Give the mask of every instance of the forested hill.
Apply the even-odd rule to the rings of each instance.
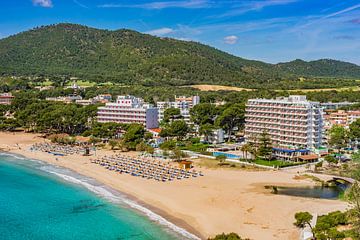
[[[351,63],[345,62],[329,59],[323,59],[312,61],[307,62],[299,59],[293,61],[285,63],[280,63],[276,65],[280,70],[294,74],[304,76],[330,77],[340,77],[359,78],[360,74],[360,66]]]
[[[125,29],[115,31],[101,30],[74,24],[58,24],[37,28],[0,40],[0,74],[29,75],[65,75],[85,78],[94,81],[109,81],[149,85],[183,85],[203,83],[210,84],[233,85],[251,87],[256,87],[282,79],[295,79],[301,76],[343,77],[351,77],[360,78],[360,66],[337,61],[323,60],[312,62],[295,61],[276,65],[239,58],[203,44],[166,38],[161,38]]]

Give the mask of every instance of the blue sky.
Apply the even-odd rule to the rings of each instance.
[[[114,29],[127,28],[163,37],[170,37],[201,42],[241,57],[260,60],[273,63],[292,60],[298,58],[309,60],[324,58],[331,58],[353,62],[360,65],[360,0],[209,0],[157,0],[153,1],[109,0],[0,0],[0,39],[7,36],[41,25],[63,22],[77,23],[105,29]]]

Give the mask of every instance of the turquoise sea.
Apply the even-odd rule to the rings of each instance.
[[[142,240],[196,239],[195,236],[174,225],[119,193],[107,188],[93,180],[77,174],[69,170],[57,167],[35,160],[24,159],[20,156],[11,155],[0,153],[0,240],[60,240],[75,239],[98,240],[102,239],[111,240],[119,240],[123,239]]]

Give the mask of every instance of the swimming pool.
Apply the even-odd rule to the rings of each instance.
[[[231,153],[219,152],[213,152],[213,156],[219,156],[223,155],[227,157],[225,158],[234,159],[240,159],[241,157],[237,155]]]

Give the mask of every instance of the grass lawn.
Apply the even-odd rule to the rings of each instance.
[[[209,169],[221,169],[228,170],[226,169],[233,170],[253,170],[251,171],[258,170],[256,171],[261,171],[263,170],[255,166],[247,165],[240,163],[242,162],[236,163],[229,163],[225,165],[220,165],[218,160],[214,159],[203,158],[199,158],[197,159],[192,159],[193,162],[194,160],[195,165],[201,167]]]
[[[286,167],[300,165],[304,163],[287,162],[280,160],[272,160],[270,161],[266,160],[258,159],[254,161],[255,164],[264,165],[262,166],[279,167]]]
[[[79,87],[83,87],[84,88],[88,87],[92,87],[96,85],[96,83],[95,82],[91,82],[82,80],[77,80],[76,83]],[[71,86],[73,83],[74,82],[69,82],[65,85],[67,86]]]
[[[45,82],[41,82],[40,85],[45,87],[50,86],[54,83],[51,81],[43,81]]]
[[[102,82],[104,83],[97,83],[97,86],[112,86],[123,87],[127,87],[130,85],[125,85],[121,83],[106,82]]]
[[[186,146],[181,146],[180,149],[183,150],[187,150],[199,153],[201,153],[205,152],[209,145],[210,144],[197,143],[195,144],[190,144]]]

